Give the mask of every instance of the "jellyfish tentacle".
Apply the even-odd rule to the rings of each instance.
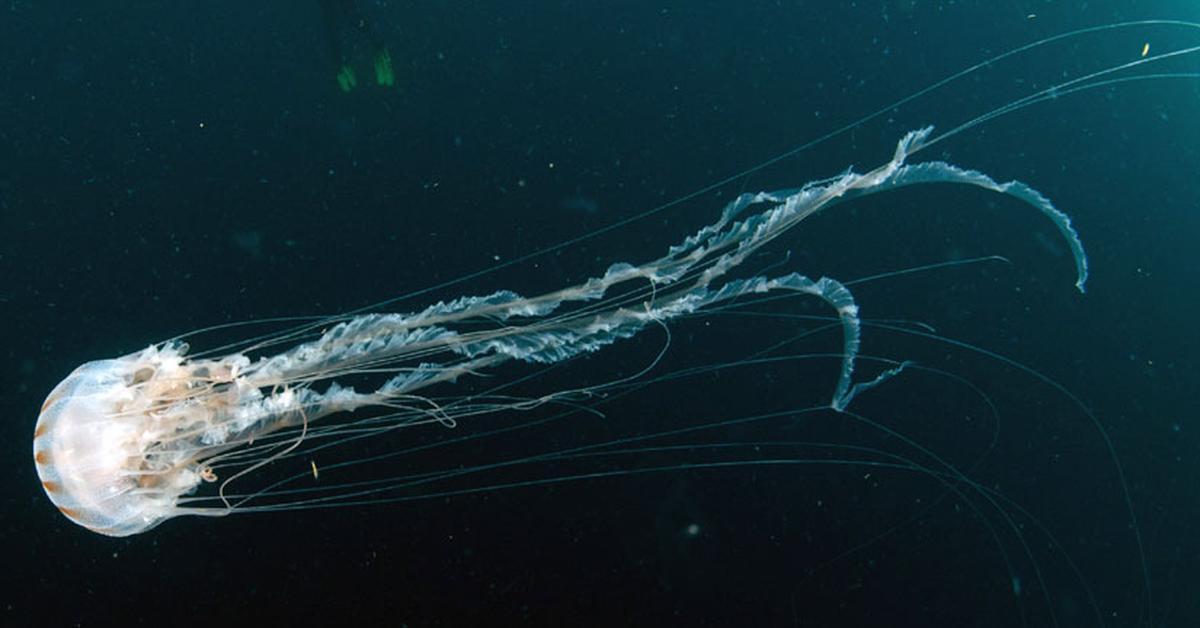
[[[1035,208],[1052,221],[1069,246],[1075,263],[1077,279],[1075,286],[1083,294],[1088,276],[1088,261],[1081,239],[1073,225],[1070,216],[1056,207],[1049,199],[1032,187],[1018,180],[1012,180],[1002,183],[979,171],[966,169],[941,161],[931,161],[901,166],[868,193],[882,192],[912,185],[938,183],[953,183],[975,186],[1016,198]]]

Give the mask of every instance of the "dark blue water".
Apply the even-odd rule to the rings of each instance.
[[[880,2],[852,3],[628,2],[358,2],[375,35],[340,31],[361,81],[343,93],[318,2],[15,3],[0,8],[0,290],[5,457],[0,623],[17,626],[363,622],[402,625],[1194,626],[1200,619],[1200,510],[1196,387],[1200,92],[1196,79],[1143,80],[1066,95],[973,128],[922,154],[1032,184],[1072,215],[1093,263],[1087,295],[1077,294],[1067,248],[1044,217],[1007,198],[950,187],[914,189],[844,205],[801,226],[745,264],[750,271],[773,266],[846,280],[955,259],[1001,254],[1011,262],[977,263],[865,283],[854,287],[865,320],[863,353],[922,364],[855,401],[852,409],[877,424],[827,412],[701,435],[688,443],[776,442],[737,460],[804,461],[654,473],[342,509],[171,521],[140,537],[110,540],[70,524],[42,494],[28,449],[44,394],[80,362],[127,353],[183,331],[230,321],[354,309],[510,261],[673,201],[863,117],[988,56],[1073,29],[1141,18],[1200,19],[1190,2]],[[709,221],[738,191],[781,188],[885,162],[903,132],[931,123],[944,129],[1066,79],[1154,53],[1200,44],[1200,29],[1143,27],[1084,36],[992,65],[825,142],[644,219],[564,249],[394,305],[405,312],[439,299],[510,288],[530,295],[599,273],[611,262],[648,260]],[[759,368],[730,368],[648,389],[554,428],[375,467],[374,474],[407,473],[411,464],[450,466],[827,401],[837,362],[794,360]],[[738,359],[816,326],[783,314],[828,314],[819,304],[792,299],[678,325],[662,372]],[[604,382],[642,369],[663,345],[658,330],[537,382],[527,390]],[[722,460],[707,449],[540,467],[522,478]],[[372,37],[387,44],[396,70],[394,87],[375,85],[368,66]],[[880,326],[892,320],[1014,359],[1032,372],[957,345]],[[909,460],[908,470],[872,467],[846,446],[868,447]],[[837,352],[838,334],[822,331],[778,353]],[[1124,75],[1200,71],[1196,54]],[[511,481],[500,474],[449,488]]]

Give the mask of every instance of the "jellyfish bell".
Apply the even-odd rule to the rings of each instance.
[[[103,534],[123,536],[146,530],[167,517],[166,513],[147,514],[147,499],[129,495],[137,486],[137,482],[124,476],[126,463],[137,450],[136,440],[142,430],[130,420],[113,419],[113,408],[132,397],[126,381],[128,375],[127,360],[113,359],[89,362],[81,365],[52,390],[42,407],[34,432],[34,458],[42,486],[54,505],[74,523]]]
[[[143,532],[178,514],[177,499],[196,488],[207,475],[197,453],[216,453],[202,446],[210,434],[213,408],[237,394],[233,389],[221,390],[222,386],[234,382],[247,361],[243,356],[188,362],[185,357],[187,346],[178,343],[152,347],[120,358],[92,361],[79,366],[51,391],[43,406],[34,431],[34,458],[42,486],[56,507],[73,522],[96,532],[112,536],[126,536]]]

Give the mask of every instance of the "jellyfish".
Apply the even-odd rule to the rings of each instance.
[[[543,295],[525,296],[507,290],[435,303],[421,310],[403,313],[367,313],[306,325],[271,340],[279,351],[252,359],[244,350],[210,357],[189,357],[185,342],[165,342],[122,357],[85,363],[65,378],[46,398],[33,433],[34,461],[45,492],[67,519],[97,533],[120,537],[142,533],[180,515],[222,515],[237,510],[222,493],[220,505],[194,506],[187,499],[205,482],[229,482],[213,471],[217,463],[250,450],[268,463],[310,437],[328,417],[376,407],[390,412],[390,426],[432,424],[451,426],[471,414],[560,402],[597,390],[559,390],[538,398],[502,401],[467,398],[443,404],[422,394],[427,388],[498,372],[514,362],[549,366],[595,352],[646,331],[748,296],[787,292],[810,296],[831,307],[842,330],[842,348],[836,382],[828,406],[843,412],[857,395],[904,370],[903,362],[866,381],[854,380],[861,330],[858,307],[848,288],[833,277],[811,278],[796,272],[739,276],[735,271],[752,253],[818,212],[852,199],[914,185],[949,183],[974,186],[1019,199],[1052,220],[1074,256],[1077,289],[1083,291],[1088,271],[1083,245],[1068,216],[1030,186],[1017,181],[1000,183],[985,174],[940,161],[909,161],[931,139],[931,126],[904,135],[887,162],[862,174],[852,170],[793,189],[742,194],[724,207],[716,221],[696,231],[650,262],[613,264],[596,277]],[[391,375],[373,390],[361,390],[343,380],[366,371]]]
[[[1173,47],[1156,41],[1151,55],[1140,38],[1125,62],[1039,88],[961,123],[917,130],[899,137],[892,155],[862,156],[875,168],[851,169],[789,189],[739,194],[663,252],[596,268],[587,279],[544,293],[486,289],[414,305],[414,295],[344,314],[220,326],[238,335],[235,343],[213,347],[194,338],[215,328],[159,342],[122,357],[85,363],[70,374],[47,395],[33,431],[33,459],[45,495],[69,521],[110,538],[140,535],[178,516],[208,517],[376,504],[608,477],[704,469],[754,470],[807,464],[862,468],[864,478],[881,470],[915,474],[969,514],[992,539],[1008,572],[1000,594],[1020,600],[1042,595],[1050,615],[1067,606],[1048,599],[1055,574],[1034,555],[1043,551],[1090,596],[1090,587],[1061,542],[995,484],[974,481],[972,470],[991,450],[951,461],[899,429],[868,420],[862,407],[915,388],[912,381],[932,373],[971,388],[968,379],[904,356],[885,360],[862,348],[886,324],[859,313],[873,305],[859,278],[813,274],[790,257],[764,265],[784,242],[801,240],[797,226],[827,209],[904,188],[953,184],[1013,199],[1002,208],[1028,211],[1057,230],[1057,241],[1038,240],[1072,259],[1075,288],[1082,293],[1090,273],[1083,244],[1069,216],[1031,185],[971,169],[967,160],[934,154],[937,144],[999,117],[1075,93],[1140,80],[1197,79],[1194,70],[1150,72],[1151,64],[1194,57],[1200,46]],[[806,409],[784,399],[778,412],[679,417],[674,428],[642,427],[641,414],[625,417],[619,436],[608,430],[604,403],[637,390],[654,391],[707,372],[716,387],[728,372],[811,359],[823,379],[793,385],[819,389],[817,405]],[[837,350],[812,355],[747,351],[739,362],[671,363],[675,353],[702,350],[709,339],[691,332],[711,324],[758,341],[759,329],[738,309],[775,300],[788,308],[802,298],[825,315],[812,317]],[[1001,59],[1089,33],[1148,26],[1198,28],[1192,23],[1160,21],[1110,25],[1053,36],[990,58],[765,163],[775,163],[824,139],[842,134]],[[1125,477],[1103,426],[1075,399],[1108,448],[1117,494],[1137,555],[1144,607],[1153,610],[1146,554]],[[841,442],[800,441],[808,416],[819,414],[842,428],[863,426],[891,444],[878,449]],[[594,356],[634,354],[641,360],[616,373],[592,368]],[[552,423],[560,432],[587,429],[573,442],[532,439]],[[760,169],[761,164],[684,198],[694,200]],[[918,323],[892,331],[946,342]],[[960,437],[938,414],[935,439]],[[704,534],[704,525],[689,521],[681,527],[688,541]],[[1108,621],[1095,597],[1088,600],[1100,626]],[[787,513],[806,511],[812,503],[788,503]],[[906,513],[923,509],[911,499],[898,508]],[[433,466],[421,469],[410,459],[424,456]],[[286,328],[258,335],[260,324]],[[1042,378],[1071,402],[1070,392]],[[1041,378],[1031,370],[1007,360],[1005,364]],[[574,380],[580,369],[591,379]],[[761,432],[739,431],[764,424]]]
[[[591,277],[539,295],[489,290],[400,309],[388,303],[335,316],[246,323],[230,329],[241,335],[251,325],[285,323],[286,328],[195,352],[193,334],[154,344],[126,356],[86,363],[64,378],[45,399],[33,433],[33,458],[43,491],[68,520],[112,538],[139,535],[175,517],[287,511],[398,501],[445,495],[653,472],[763,465],[831,464],[916,473],[977,514],[990,507],[997,515],[979,517],[1007,563],[1023,554],[1033,568],[1025,572],[1009,564],[1005,586],[1016,599],[1041,593],[1053,614],[1046,574],[1025,536],[1041,524],[993,486],[972,481],[970,466],[952,463],[913,438],[856,413],[884,388],[894,391],[907,378],[937,370],[918,361],[882,359],[861,351],[864,329],[888,325],[862,317],[854,293],[862,280],[803,274],[790,257],[762,267],[769,245],[795,235],[797,226],[827,209],[903,188],[947,184],[967,186],[1016,200],[1004,206],[1032,211],[1053,226],[1073,262],[1074,287],[1082,293],[1090,273],[1083,244],[1069,216],[1033,187],[931,157],[937,144],[1004,115],[1084,91],[1138,80],[1198,79],[1194,70],[1150,72],[1151,64],[1190,58],[1200,47],[1158,45],[1150,55],[1140,40],[1126,61],[1037,89],[935,134],[931,126],[904,134],[876,168],[850,169],[793,188],[738,194],[704,225],[652,258],[602,266]],[[672,335],[748,304],[801,297],[825,308],[818,325],[838,337],[837,351],[816,356],[754,352],[733,365],[739,368],[812,358],[829,367],[818,406],[711,419],[685,418],[679,428],[654,428],[565,444],[531,443],[528,456],[502,452],[482,462],[439,447],[449,442],[489,449],[495,439],[521,439],[547,425],[572,426],[613,398],[704,373],[723,373],[730,364],[712,363],[659,371],[681,342],[703,346],[705,338]],[[792,421],[811,410],[863,425],[921,457],[856,445],[707,437],[717,429],[733,432],[766,420]],[[1186,22],[1143,21],[1072,31],[1000,54],[766,162],[770,165],[835,135],[842,134],[1002,59],[1074,37],[1132,27],[1198,28]],[[648,340],[658,349],[622,373],[588,373],[599,382],[556,378],[559,369]],[[1138,560],[1145,607],[1153,608],[1147,562],[1128,486],[1104,428],[1077,402],[1109,448]],[[393,444],[381,454],[355,452],[330,465],[324,455],[377,440]],[[417,451],[438,459],[433,469],[408,469],[406,456]],[[684,198],[695,199],[760,168],[761,164]],[[381,461],[387,468],[356,475],[343,473]],[[1018,539],[1007,546],[998,540],[1000,526]],[[923,338],[934,334],[911,326],[899,331]],[[563,473],[559,462],[581,464],[579,473]],[[1041,528],[1051,552],[1063,547]],[[1099,624],[1104,624],[1099,602],[1089,600]],[[1073,563],[1068,566],[1090,596],[1085,580]],[[702,526],[689,522],[687,536],[701,535]],[[526,475],[508,475],[543,463]],[[1042,378],[1069,399],[1070,392]],[[737,330],[753,337],[753,324]],[[952,372],[940,374],[970,386]]]

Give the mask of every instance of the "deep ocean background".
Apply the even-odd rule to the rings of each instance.
[[[317,2],[27,2],[0,5],[0,397],[6,476],[0,520],[0,623],[16,626],[373,624],[377,625],[1200,626],[1200,423],[1197,419],[1200,210],[1200,80],[1136,81],[1064,96],[972,128],[922,155],[1033,184],[1073,217],[1093,263],[1087,294],[1075,292],[1069,256],[1050,223],[1015,200],[941,185],[856,201],[810,220],[746,264],[749,272],[771,266],[848,280],[915,266],[993,254],[1008,258],[868,282],[854,288],[865,319],[920,321],[943,335],[1007,356],[1062,386],[965,348],[867,326],[863,353],[915,361],[971,381],[981,393],[931,372],[907,373],[862,397],[852,409],[905,435],[1010,501],[998,510],[922,474],[842,464],[758,465],[645,474],[339,509],[171,521],[142,536],[110,540],[74,526],[56,511],[40,489],[29,450],[34,423],[45,394],[80,362],[128,353],[187,330],[238,320],[347,311],[467,275],[591,232],[727,179],[1002,51],[1074,29],[1148,17],[1200,21],[1194,2],[832,2],[636,1],[582,2],[359,2],[394,59],[397,86],[338,90]],[[1200,29],[1144,27],[1087,35],[998,62],[800,153],[590,240],[390,306],[404,312],[438,300],[508,288],[530,295],[598,274],[611,262],[647,260],[710,221],[738,191],[781,188],[885,162],[903,132],[931,123],[945,129],[1051,84],[1153,53],[1200,44]],[[654,387],[605,408],[606,424],[567,424],[509,441],[449,449],[433,464],[454,465],[579,442],[823,401],[837,364],[805,362]],[[663,370],[739,359],[812,323],[728,315],[680,323]],[[889,434],[829,412],[750,434],[717,433],[712,440],[774,438],[878,447],[930,463],[927,456]],[[660,332],[630,341],[555,375],[595,383],[637,371],[663,345]],[[805,339],[793,352],[836,352],[836,332]],[[820,305],[791,299],[764,309],[827,315]],[[1112,451],[1120,462],[1143,546],[1139,549]],[[1196,53],[1153,71],[1200,72]],[[811,460],[838,459],[836,449],[789,449]],[[1094,424],[1064,390],[1089,407],[1111,441],[1112,453]],[[536,478],[578,472],[568,464],[534,470]]]

